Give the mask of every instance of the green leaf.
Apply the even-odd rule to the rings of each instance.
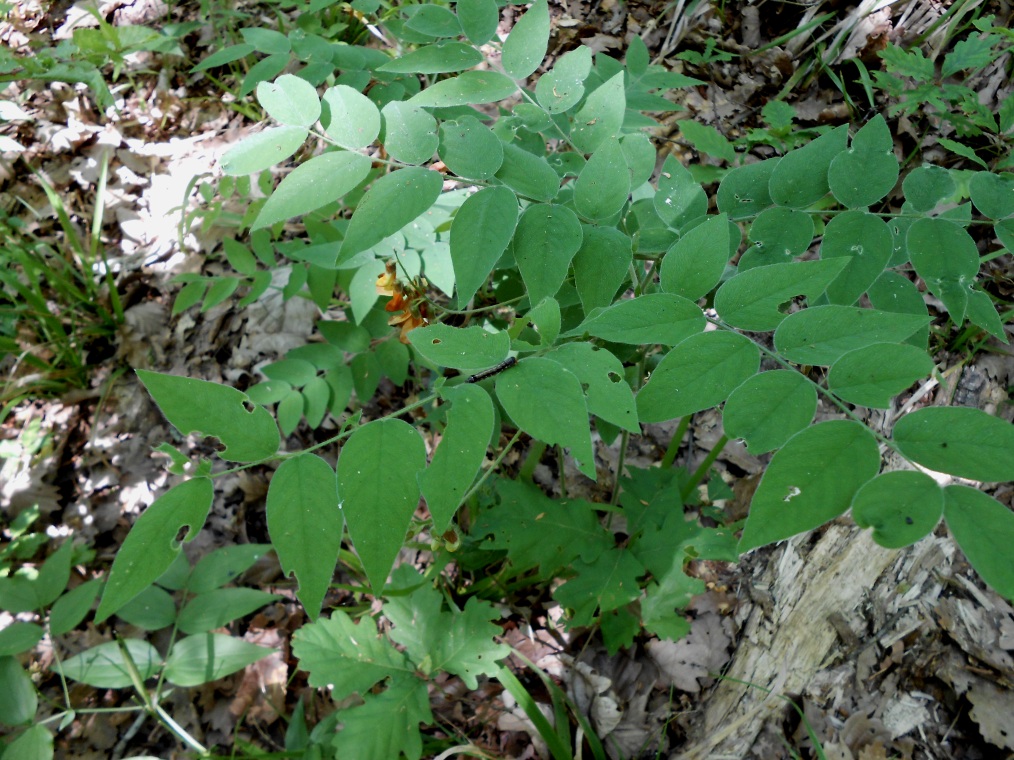
[[[807,261],[759,267],[738,274],[720,287],[715,296],[714,305],[717,312],[725,322],[740,329],[754,331],[767,331],[776,328],[786,317],[785,309],[790,305],[793,298],[803,295],[812,300],[822,293],[830,282],[846,267],[846,261]]]
[[[458,176],[485,180],[491,178],[500,168],[503,162],[504,152],[503,144],[498,137],[477,119],[467,115],[456,121],[444,122],[440,128],[440,142],[438,154],[447,167]]]
[[[972,202],[983,215],[995,220],[1005,219],[1014,215],[1014,174],[1007,172],[996,174],[988,172],[977,172],[972,176],[969,186],[969,190]]]
[[[220,277],[212,279],[201,308],[201,312],[204,312],[223,302],[233,294],[239,285],[239,279],[232,277]]]
[[[117,616],[130,624],[149,631],[155,631],[172,625],[177,616],[176,604],[172,596],[165,590],[157,586],[149,586],[117,611]]]
[[[553,114],[565,112],[577,104],[583,96],[585,91],[583,83],[590,73],[592,61],[592,50],[586,46],[582,45],[566,53],[557,60],[551,70],[538,79],[535,90],[537,100],[549,113]]]
[[[510,346],[510,338],[506,332],[493,333],[477,325],[464,328],[457,328],[440,323],[415,329],[409,333],[409,342],[426,360],[435,364],[461,370],[478,370],[498,363],[506,359]]]
[[[222,627],[257,610],[278,598],[278,595],[250,588],[219,588],[198,595],[189,600],[179,613],[178,620],[179,629],[186,634],[194,634],[205,633]]]
[[[697,151],[733,163],[736,159],[735,149],[731,142],[713,126],[699,123],[691,119],[686,119],[679,122],[680,133],[691,145]]]
[[[492,535],[493,539],[479,544],[483,550],[496,551],[505,550],[515,572],[519,574],[538,567],[540,578],[549,580],[579,557],[589,563],[614,544],[613,536],[602,527],[595,512],[595,505],[584,501],[558,502],[550,499],[534,485],[520,480],[498,480],[496,487],[501,501],[497,506],[483,508],[469,533],[476,540]]]
[[[903,189],[906,201],[917,212],[928,212],[932,210],[942,201],[953,196],[957,188],[954,180],[950,171],[942,167],[930,165],[926,165],[915,168],[907,174],[903,182]]]
[[[54,756],[54,740],[53,735],[43,724],[36,724],[26,730],[4,747],[4,757],[8,760],[51,760]]]
[[[882,115],[878,114],[853,136],[851,147],[834,157],[828,171],[828,181],[831,190],[836,199],[849,208],[867,207],[884,198],[894,186],[899,176],[899,164],[894,152],[892,135]]]
[[[303,395],[297,390],[293,389],[289,391],[279,403],[276,412],[279,427],[286,437],[292,435],[302,418],[304,405]]]
[[[297,595],[312,621],[319,614],[323,599],[330,585],[341,546],[342,534],[342,519],[333,470],[324,460],[314,454],[303,454],[282,462],[272,478],[267,495],[266,514],[269,533],[283,572],[287,575],[294,574],[299,584]]]
[[[843,513],[850,505],[857,490],[876,475],[880,465],[880,454],[875,436],[862,424],[848,420],[830,420],[805,429],[791,438],[773,457],[765,472],[752,500],[749,513],[738,548],[741,553],[815,528]]]
[[[891,407],[891,399],[903,391],[919,379],[932,373],[934,363],[924,350],[908,344],[888,343],[876,343],[845,354],[832,365],[828,375],[828,389],[846,401],[866,407],[887,409]]]
[[[570,262],[580,247],[583,235],[581,224],[575,213],[563,205],[535,204],[528,207],[518,221],[513,244],[515,258],[527,289],[530,302],[535,304],[556,294],[566,278]]]
[[[446,107],[490,103],[502,100],[514,94],[518,87],[512,79],[495,71],[467,71],[453,78],[442,80],[414,95],[407,102],[413,105],[423,107]]]
[[[330,386],[324,377],[316,376],[301,390],[304,400],[304,414],[310,427],[315,429],[320,426],[330,406],[331,396]],[[398,342],[396,345],[401,346]]]
[[[690,230],[667,251],[660,267],[660,286],[665,291],[695,301],[710,292],[720,281],[729,258],[729,228],[727,215],[721,214],[709,218],[703,223]]]
[[[691,172],[671,155],[666,158],[658,179],[658,190],[653,199],[654,207],[659,217],[670,227],[678,229],[688,222],[705,215],[708,208],[708,198],[700,184],[695,181]]]
[[[518,202],[513,193],[505,188],[492,187],[483,189],[467,198],[458,211],[451,225],[450,236],[450,252],[455,276],[458,304],[462,306],[468,303],[487,278],[513,236],[518,217]]]
[[[496,33],[499,20],[499,10],[495,0],[458,0],[455,6],[458,18],[464,33],[469,40],[476,45],[482,45],[490,41]]]
[[[725,400],[734,389],[759,370],[760,351],[750,340],[736,333],[712,331],[697,334],[681,342],[664,357],[637,396],[638,415],[641,422],[659,422],[680,417],[715,406]]]
[[[507,143],[503,147],[504,159],[496,177],[519,195],[538,201],[549,202],[559,193],[560,177],[545,159],[535,155],[515,145]]]
[[[494,429],[494,412],[492,401],[487,393],[475,385],[462,385],[443,389],[440,394],[452,404],[447,413],[447,425],[428,468],[419,475],[419,485],[433,519],[433,533],[439,534],[446,530],[483,462]]]
[[[93,647],[58,664],[53,668],[67,677],[94,687],[107,689],[130,687],[133,681],[118,643],[113,641]],[[124,644],[143,681],[151,678],[160,669],[161,657],[156,649],[148,642],[136,639],[125,639]]]
[[[821,259],[846,258],[850,259],[844,269],[827,288],[827,296],[832,304],[852,305],[875,282],[889,262],[893,248],[893,237],[887,224],[881,217],[862,211],[852,210],[837,215],[826,225],[820,251]]]
[[[986,481],[1014,481],[1014,425],[977,409],[962,407],[930,407],[913,412],[901,418],[894,426],[893,439],[902,454],[929,469],[973,480]]]
[[[719,211],[727,213],[731,220],[736,221],[754,216],[773,204],[769,191],[770,179],[780,159],[775,158],[741,166],[733,169],[721,180],[716,198]]]
[[[1014,543],[1014,515],[1009,508],[983,493],[967,486],[951,485],[944,489],[944,516],[950,531],[972,566],[991,587],[1007,599],[1014,599],[1014,567],[1010,560],[1010,548]]]
[[[593,153],[609,138],[618,134],[622,126],[626,108],[624,81],[624,75],[622,71],[613,76],[601,85],[588,96],[585,103],[574,118],[574,126],[571,133],[571,141],[583,153]]]
[[[529,311],[524,317],[537,332],[539,336],[539,343],[536,347],[548,347],[554,344],[559,336],[561,328],[561,312],[559,303],[554,298],[546,297],[540,303]],[[513,345],[520,350],[531,344],[518,339]]]
[[[896,272],[887,269],[869,288],[867,294],[873,307],[881,311],[912,314],[927,316],[928,311],[922,294],[911,280]],[[927,348],[929,329],[928,325],[908,338],[905,342],[920,348]]]
[[[280,441],[276,425],[270,414],[264,408],[254,405],[246,394],[233,388],[206,381],[157,373],[144,370],[136,370],[138,377],[169,422],[183,434],[200,433],[218,438],[226,448],[217,454],[226,461],[249,462],[260,460],[275,455]]]
[[[797,210],[781,207],[773,207],[765,209],[758,214],[749,230],[749,238],[752,244],[742,255],[738,263],[738,270],[742,272],[752,268],[790,262],[793,258],[806,252],[813,240],[814,226],[810,215]]]
[[[515,80],[524,79],[534,73],[546,55],[550,31],[550,18],[547,0],[536,0],[517,21],[503,44],[501,64],[505,72]]]
[[[944,504],[944,492],[932,478],[920,472],[910,471],[894,471],[879,475],[862,486],[855,495],[852,505],[852,517],[860,528],[872,528],[874,541],[888,549],[898,549],[914,543],[933,531],[943,514]]]
[[[647,584],[645,598],[641,604],[641,618],[645,630],[661,638],[675,640],[681,639],[689,633],[690,624],[686,617],[677,612],[687,608],[693,598],[705,592],[706,588],[703,580],[688,576],[682,566],[682,562],[674,565],[658,581]]]
[[[249,276],[253,276],[257,270],[257,260],[253,253],[245,246],[239,243],[234,238],[225,238],[222,242],[229,263],[236,271]]]
[[[384,606],[384,615],[395,625],[390,637],[397,643],[402,645],[411,659],[418,664],[425,675],[447,672],[459,676],[470,690],[478,687],[477,675],[494,676],[498,669],[496,664],[510,654],[510,647],[495,643],[494,638],[501,633],[501,627],[490,621],[501,618],[492,605],[475,597],[470,598],[463,610],[443,610],[444,595],[427,582],[412,568],[403,565],[396,573],[397,585],[401,587],[417,587],[411,594],[392,597]]]
[[[67,538],[60,546],[43,564],[32,584],[36,604],[35,609],[49,607],[64,591],[70,578],[72,560],[74,552],[73,541]]]
[[[270,226],[278,222],[308,213],[336,200],[357,187],[369,174],[371,167],[370,159],[360,154],[341,151],[325,153],[314,157],[298,166],[284,178],[262,207],[250,229],[255,230]]]
[[[255,45],[244,43],[225,47],[208,56],[190,70],[193,73],[224,65],[243,58],[256,50]]]
[[[371,422],[358,429],[343,446],[337,465],[338,492],[350,535],[374,593],[379,596],[403,541],[420,498],[416,475],[426,467],[426,447],[417,431],[409,424],[396,418]]]
[[[926,58],[921,50],[917,48],[907,51],[896,45],[889,45],[877,54],[884,60],[888,71],[897,75],[911,78],[918,82],[927,82],[932,80],[934,76],[934,64],[932,60]]]
[[[563,344],[545,356],[562,365],[577,377],[585,391],[586,401],[589,412],[620,428],[636,433],[640,431],[633,393],[625,378],[622,362],[609,351],[585,342]]]
[[[38,696],[30,677],[13,656],[1,656],[0,661],[0,717],[0,722],[9,726],[15,726],[27,723],[35,717],[38,704]]]
[[[352,259],[354,255],[370,248],[415,220],[432,206],[439,196],[443,185],[442,176],[437,172],[418,167],[410,167],[393,172],[378,179],[366,193],[358,205],[349,223],[336,265],[340,265]]]
[[[456,16],[450,9],[442,6],[430,4],[419,4],[406,7],[405,12],[408,17],[406,24],[407,28],[430,37],[452,37],[461,34],[461,28]]]
[[[828,170],[834,158],[846,149],[848,137],[848,125],[842,125],[799,148],[793,150],[782,157],[771,174],[769,190],[772,200],[780,206],[802,209],[814,204],[829,192]]]
[[[646,183],[654,173],[657,157],[655,147],[649,138],[642,132],[624,135],[620,140],[620,145],[627,165],[630,178],[630,187],[636,190]]]
[[[574,202],[577,212],[590,220],[601,221],[609,219],[619,212],[627,202],[630,190],[630,178],[625,157],[617,138],[608,138],[592,155],[581,172],[574,187]]]
[[[302,78],[289,74],[278,77],[274,82],[262,82],[257,85],[257,99],[271,117],[283,125],[295,127],[310,128],[321,116],[321,104],[315,88]],[[285,40],[286,46],[289,40]]]
[[[965,69],[980,69],[991,63],[999,54],[993,50],[994,42],[990,35],[972,35],[954,44],[954,49],[944,57],[944,61],[941,68],[941,78],[947,78]]]
[[[506,412],[519,427],[533,437],[547,444],[558,444],[568,448],[578,464],[578,469],[589,478],[596,479],[595,464],[587,419],[588,411],[580,381],[575,375],[557,363],[545,358],[532,357],[521,361],[510,372],[498,375],[495,386],[498,397]]]
[[[220,162],[223,172],[228,175],[247,175],[257,173],[269,168],[289,158],[305,141],[309,133],[307,129],[302,127],[284,126],[265,129],[246,138],[225,153]]]
[[[612,342],[639,345],[661,344],[673,346],[704,329],[706,321],[699,307],[691,301],[680,296],[666,293],[653,293],[630,299],[621,300],[610,306],[594,313],[566,336],[576,336],[587,334]]]
[[[940,145],[948,150],[969,160],[988,170],[989,166],[983,159],[978,156],[972,148],[962,143],[942,137],[938,137],[937,141]]]
[[[95,619],[97,623],[104,621],[162,575],[179,555],[181,547],[176,538],[187,528],[183,542],[192,541],[203,526],[211,506],[214,490],[210,479],[201,477],[185,481],[161,496],[138,517],[119,550],[113,563]]]
[[[270,544],[239,544],[219,548],[201,558],[194,567],[187,584],[188,591],[195,594],[201,594],[218,588],[228,583],[233,582],[263,556],[270,552],[272,548]]]
[[[479,65],[484,60],[482,54],[472,46],[457,42],[449,41],[437,44],[424,46],[400,56],[378,68],[377,71],[395,73],[435,74],[462,71]]]
[[[382,143],[392,158],[407,164],[421,164],[427,162],[437,150],[439,139],[437,135],[437,120],[428,112],[420,107],[408,104],[402,101],[392,101],[384,106],[381,112],[383,123]]]
[[[182,687],[196,686],[218,680],[274,653],[276,650],[256,645],[238,638],[222,634],[207,633],[187,637],[174,643],[166,660],[165,677],[169,682]]]
[[[632,246],[630,238],[615,228],[609,227],[584,226],[581,246],[572,261],[575,275],[575,285],[585,314],[598,307],[606,307],[612,304],[619,289],[627,279],[632,259]]]
[[[916,315],[893,313],[848,306],[824,305],[799,311],[785,318],[775,332],[775,346],[785,359],[799,365],[832,365],[848,352],[878,343],[890,343],[901,342],[929,323],[929,318]]]
[[[317,324],[317,329],[323,337],[329,343],[350,354],[361,354],[370,348],[370,334],[365,328],[351,322],[341,322],[322,319]]]
[[[627,549],[613,548],[602,553],[591,563],[578,561],[572,566],[576,576],[558,588],[554,593],[554,598],[571,612],[570,627],[587,626],[591,624],[596,610],[606,612],[617,609],[640,597],[640,585],[637,579],[646,572],[644,567]]]
[[[78,626],[89,613],[95,600],[102,589],[102,582],[97,579],[92,579],[67,592],[56,601],[50,611],[50,633],[54,636],[59,636],[69,632]]]
[[[744,438],[749,452],[757,456],[783,446],[788,439],[808,426],[812,420],[817,406],[817,395],[814,385],[799,373],[789,370],[775,370],[761,373],[749,378],[732,392],[725,404],[722,418],[725,431],[730,438]]]
[[[966,312],[967,319],[988,332],[1004,343],[1008,343],[1007,337],[1003,323],[989,295],[980,290],[969,290],[968,295],[968,304]]]
[[[326,90],[322,100],[323,110],[321,121],[328,136],[341,147],[353,150],[360,149],[372,144],[379,134],[381,125],[380,111],[373,102],[359,91],[346,85],[340,84]]]
[[[342,700],[356,693],[364,695],[377,683],[388,677],[412,673],[414,669],[405,655],[397,650],[382,636],[378,634],[374,620],[364,615],[356,625],[346,613],[335,609],[329,618],[322,618],[297,630],[293,637],[292,652],[299,660],[299,668],[308,672],[310,685],[319,688],[331,687],[333,700]]]
[[[422,738],[418,724],[433,724],[433,718],[430,708],[430,698],[426,682],[416,677],[399,677],[393,679],[389,687],[379,694],[368,694],[363,705],[337,712],[344,727],[332,742],[342,756],[351,754],[363,760],[387,760],[404,756],[411,760],[419,760],[422,754]]]
[[[969,287],[974,281],[979,269],[978,248],[970,235],[960,224],[941,218],[923,218],[915,221],[908,231],[907,244],[912,264],[931,292],[943,302],[955,325],[962,325],[967,307]]]
[[[257,51],[266,54],[286,54],[290,52],[291,46],[290,40],[283,34],[275,30],[258,27],[240,29],[241,33],[245,42],[254,46]]]
[[[239,97],[244,97],[254,91],[259,84],[273,79],[283,71],[290,61],[290,54],[272,54],[254,64],[249,70],[243,80],[238,93]]]
[[[43,637],[45,632],[41,626],[34,623],[19,621],[14,621],[0,631],[0,659],[30,651]]]

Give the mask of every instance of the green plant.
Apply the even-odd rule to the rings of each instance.
[[[53,738],[46,725],[64,726],[77,713],[100,712],[102,708],[74,708],[66,679],[105,689],[133,688],[138,705],[115,708],[124,711],[144,710],[195,751],[206,756],[209,752],[175,722],[161,705],[175,687],[189,688],[230,675],[274,651],[216,631],[272,601],[278,596],[251,588],[225,587],[269,550],[270,546],[251,544],[218,549],[204,557],[193,567],[179,553],[160,576],[117,612],[119,619],[143,631],[172,630],[165,657],[151,643],[138,639],[116,639],[66,658],[60,645],[54,646],[55,671],[60,677],[65,708],[15,735],[5,752],[35,752],[32,757],[52,756]],[[33,648],[46,634],[55,642],[78,626],[88,614],[103,585],[99,579],[88,579],[67,591],[73,565],[90,564],[95,554],[66,540],[39,568],[26,565],[0,579],[0,609],[13,614],[35,613],[39,622],[17,621],[0,631],[0,721],[11,727],[25,726],[35,720],[38,701],[34,685],[15,657]],[[180,497],[200,486],[202,481],[192,481],[190,488],[181,489]],[[144,681],[156,679],[155,687],[149,690]]]
[[[42,394],[56,394],[68,387],[86,387],[92,375],[87,353],[100,343],[109,339],[123,319],[123,309],[100,239],[100,230],[108,168],[108,154],[103,154],[90,235],[83,241],[72,222],[60,196],[41,176],[37,177],[45,192],[58,221],[63,238],[55,245],[28,231],[23,221],[0,212],[0,357],[9,363],[8,376],[0,390],[0,420],[19,400]]]
[[[979,489],[938,483],[918,470],[881,473],[881,446],[920,466],[980,481],[1014,480],[1014,427],[973,408],[927,408],[904,415],[888,434],[870,429],[859,408],[882,408],[935,369],[927,348],[931,319],[916,278],[942,303],[951,322],[1006,340],[1000,315],[978,280],[980,254],[971,231],[990,228],[1005,247],[1014,248],[1014,187],[1010,175],[919,167],[905,177],[900,211],[883,204],[900,177],[889,126],[879,115],[852,135],[842,125],[777,158],[752,163],[696,124],[683,124],[686,138],[728,163],[713,200],[691,172],[670,156],[653,183],[657,151],[641,130],[655,122],[642,112],[671,108],[662,92],[694,82],[650,64],[643,42],[633,39],[624,64],[581,47],[565,54],[528,90],[517,85],[535,72],[546,54],[550,20],[545,0],[533,4],[502,45],[501,70],[476,69],[497,26],[496,3],[473,0],[411,13],[397,32],[431,42],[395,60],[342,50],[344,69],[320,96],[313,81],[289,74],[256,84],[258,102],[276,123],[229,150],[222,167],[235,177],[260,173],[298,153],[312,133],[314,145],[269,195],[250,204],[251,248],[237,239],[225,251],[241,277],[287,268],[286,297],[305,296],[341,315],[318,323],[322,339],[263,369],[268,381],[243,390],[139,369],[138,378],[178,431],[216,436],[223,446],[217,458],[241,468],[279,459],[266,500],[271,544],[312,622],[296,633],[295,653],[314,684],[334,684],[335,698],[357,697],[313,731],[316,747],[371,758],[422,755],[421,725],[430,720],[426,689],[441,669],[471,683],[484,674],[514,690],[491,606],[523,588],[538,588],[566,609],[569,626],[598,626],[611,651],[627,644],[641,631],[675,639],[688,629],[681,611],[704,586],[686,570],[693,558],[725,559],[814,528],[848,511],[885,546],[904,547],[935,529],[942,516],[974,567],[1000,593],[1014,598],[1014,571],[1006,548],[1014,538],[1014,514]],[[96,615],[102,623],[153,586],[207,519],[213,496],[214,463],[162,444],[172,472],[184,478],[140,516],[113,563]],[[686,515],[726,437],[696,472],[671,467],[692,414],[721,406],[726,436],[744,438],[753,454],[774,452],[743,525],[710,527]],[[680,421],[659,469],[625,466],[627,440],[646,423]],[[320,613],[340,562],[359,604],[372,595],[393,627],[383,634],[369,614]],[[340,431],[306,451],[278,451],[302,415],[313,425],[332,414]],[[410,388],[406,405],[363,424],[363,410],[384,377]],[[582,474],[609,487],[601,503],[566,497],[568,455]],[[551,447],[557,458],[561,495],[552,499],[530,482],[535,465]],[[589,417],[603,442],[619,442],[621,459],[613,472],[598,472]],[[393,565],[405,546],[432,553],[425,574]],[[500,465],[526,435],[533,442],[516,478]],[[279,240],[286,221],[303,216],[307,239]],[[179,308],[208,302],[210,293],[187,284]],[[812,423],[819,396],[840,418]],[[429,458],[422,434],[441,440]],[[446,181],[470,189],[444,194]],[[555,753],[569,745],[557,732]]]
[[[51,82],[85,83],[101,110],[115,107],[115,99],[102,70],[108,66],[112,67],[111,77],[114,82],[124,72],[133,77],[125,59],[131,53],[146,51],[182,55],[177,38],[200,26],[195,22],[188,24],[166,24],[159,30],[143,26],[115,26],[109,23],[95,5],[83,5],[84,9],[96,19],[97,28],[80,27],[74,30],[72,39],[62,40],[55,45],[35,45],[29,54],[0,47],[0,83],[30,80]]]
[[[1014,133],[1014,103],[1008,98],[1002,102],[997,113],[980,101],[979,93],[964,82],[967,72],[983,69],[1011,50],[1014,35],[1005,27],[993,26],[993,16],[974,20],[973,25],[977,32],[956,43],[951,51],[944,55],[939,63],[925,56],[919,48],[906,50],[892,44],[879,53],[884,62],[885,70],[872,72],[872,86],[891,96],[892,104],[888,110],[889,114],[940,120],[950,125],[956,137],[964,139],[985,135],[989,136],[989,163],[962,140],[943,138],[938,141],[949,150],[985,168],[1004,169],[1012,166],[1010,150]]]

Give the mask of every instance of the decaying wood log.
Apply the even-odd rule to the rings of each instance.
[[[776,551],[773,560],[754,584],[755,594],[764,601],[755,605],[744,627],[732,663],[703,706],[704,713],[697,738],[673,758],[681,760],[746,757],[766,722],[783,716],[787,706],[779,696],[805,694],[814,679],[843,649],[841,629],[829,621],[845,619],[852,631],[866,630],[859,610],[873,593],[897,596],[898,582],[920,574],[924,581],[929,575],[927,557],[938,563],[943,559],[939,539],[931,537],[903,550],[886,550],[873,542],[869,533],[844,522],[831,524],[811,549],[812,535],[795,536]],[[912,595],[906,595],[909,606],[914,602]],[[897,601],[887,608],[899,609]]]

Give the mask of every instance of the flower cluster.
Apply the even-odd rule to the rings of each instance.
[[[408,344],[407,334],[417,327],[429,324],[426,301],[421,296],[425,286],[425,281],[403,283],[398,280],[396,272],[396,262],[388,260],[384,273],[378,277],[376,284],[376,293],[391,297],[384,310],[393,314],[388,320],[389,325],[400,328],[399,340],[403,343]]]

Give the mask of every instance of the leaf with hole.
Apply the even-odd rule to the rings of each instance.
[[[218,438],[226,448],[218,454],[223,460],[239,462],[252,462],[272,456],[277,451],[280,440],[275,422],[266,410],[252,403],[247,395],[233,388],[206,381],[152,372],[145,370],[136,370],[137,375],[166,418],[184,435],[197,432]]]
[[[184,481],[161,496],[138,517],[116,555],[95,618],[96,622],[102,622],[136,596],[165,572],[181,552],[180,540],[187,542],[194,540],[206,521],[213,498],[213,487],[210,479],[202,477]]]

